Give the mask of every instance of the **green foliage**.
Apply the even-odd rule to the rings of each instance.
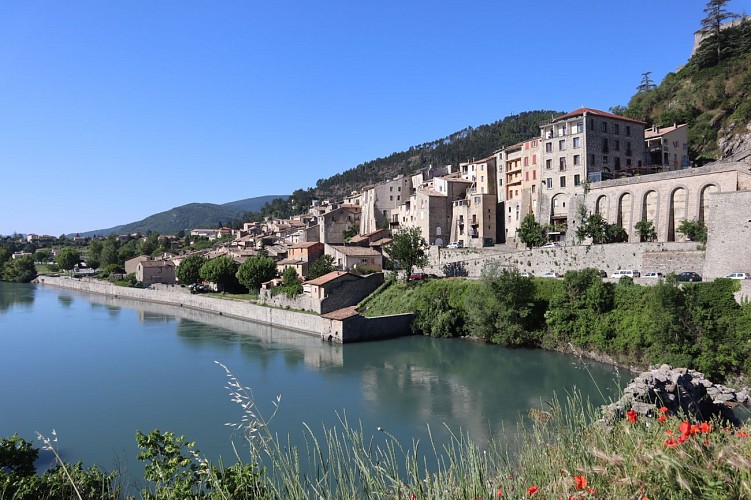
[[[428,257],[427,253],[428,245],[422,236],[419,228],[415,227],[408,227],[395,232],[392,236],[392,240],[387,247],[389,256],[394,264],[394,269],[405,271],[405,281],[408,279],[415,267],[425,267],[428,263]]]
[[[238,284],[236,276],[239,266],[231,257],[224,255],[207,261],[203,264],[199,272],[201,279],[216,284],[219,291],[236,289]]]
[[[136,435],[136,441],[140,451],[137,458],[142,461],[146,462],[144,478],[154,483],[155,493],[148,490],[141,491],[144,498],[191,498],[198,492],[197,483],[200,483],[199,468],[192,458],[198,453],[193,442],[188,442],[184,436],[175,437],[174,433],[168,432],[163,433],[158,430],[153,430],[148,435],[138,431]]]
[[[650,242],[655,241],[657,237],[655,228],[653,222],[650,220],[641,220],[635,224],[635,228],[639,236],[641,242]]]
[[[73,248],[67,247],[61,250],[56,256],[55,261],[59,268],[63,270],[71,270],[81,261],[79,251]]]
[[[263,283],[276,277],[277,273],[276,264],[270,257],[259,255],[250,258],[240,265],[236,274],[237,280],[249,290],[257,292]]]
[[[282,275],[281,291],[289,298],[293,298],[303,293],[302,282],[294,267],[287,267],[284,271]]]
[[[334,257],[330,255],[323,255],[315,261],[309,267],[307,279],[310,280],[314,279],[334,271]]]
[[[628,235],[624,228],[616,224],[609,224],[599,213],[591,214],[587,216],[585,210],[580,210],[580,222],[576,230],[576,236],[580,241],[588,237],[592,238],[592,244],[601,244],[616,243],[628,241]]]
[[[176,268],[175,272],[177,280],[182,284],[187,285],[193,284],[199,281],[200,277],[200,271],[202,267],[206,262],[205,256],[198,254],[191,254],[184,258]]]
[[[39,250],[34,253],[34,258],[35,262],[45,263],[48,262],[51,257],[51,251],[49,250]]]
[[[1,278],[5,281],[23,283],[31,282],[37,275],[37,273],[33,257],[28,255],[14,259],[10,259],[6,261],[2,268]]]
[[[106,474],[95,466],[85,470],[80,462],[73,465],[59,462],[60,466],[46,471],[40,476],[36,475],[34,464],[40,451],[31,444],[14,433],[13,437],[0,439],[0,497],[17,500],[36,500],[40,499],[57,500],[66,500],[74,498],[91,499],[119,499],[120,491],[116,483],[117,473]]]
[[[517,232],[519,240],[529,248],[538,247],[545,243],[546,239],[546,232],[543,226],[537,222],[532,214],[528,214],[524,218]]]
[[[462,335],[464,323],[464,311],[460,308],[451,306],[450,298],[450,290],[447,286],[435,293],[421,297],[412,325],[412,329],[414,333],[438,337],[454,337]]]
[[[700,242],[703,244],[707,244],[707,238],[708,234],[706,225],[702,222],[685,219],[681,223],[677,229],[678,232],[683,234],[690,240]]]
[[[522,277],[518,272],[500,268],[497,263],[489,262],[484,268],[482,274],[482,283],[479,292],[468,296],[466,303],[467,330],[469,334],[483,340],[507,346],[535,345],[536,341],[533,318],[534,304],[534,286],[530,278]]]
[[[7,474],[14,474],[22,476],[34,475],[35,471],[34,463],[38,457],[39,453],[38,449],[32,447],[31,443],[14,434],[11,438],[3,438],[0,442],[0,472]]]

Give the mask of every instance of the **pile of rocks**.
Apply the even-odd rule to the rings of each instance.
[[[736,391],[723,385],[715,384],[704,377],[702,373],[684,368],[673,368],[666,364],[659,366],[651,366],[649,371],[641,373],[627,385],[620,400],[602,408],[605,421],[612,421],[623,417],[627,411],[632,410],[643,416],[655,416],[661,407],[667,407],[669,415],[684,415],[693,421],[706,421],[719,417],[738,426],[740,422],[733,409],[739,405],[750,407],[749,388]]]

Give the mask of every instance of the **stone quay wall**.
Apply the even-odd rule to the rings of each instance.
[[[633,269],[642,272],[661,272],[665,274],[672,272],[692,271],[702,274],[704,270],[705,260],[704,252],[697,249],[698,244],[694,242],[657,242],[653,243],[623,243],[600,245],[563,246],[552,248],[538,248],[526,251],[502,252],[495,249],[488,251],[477,249],[450,249],[431,247],[430,254],[431,265],[424,270],[440,275],[444,275],[444,266],[455,263],[466,272],[468,277],[479,277],[486,262],[495,260],[502,266],[516,269],[522,272],[529,272],[539,277],[551,270],[563,274],[568,270],[579,270],[590,267],[606,271],[609,276],[618,269]]]
[[[225,316],[273,326],[318,336],[325,340],[344,343],[359,341],[374,340],[411,335],[408,321],[397,322],[392,317],[370,318],[366,321],[328,319],[314,314],[262,306],[247,301],[215,298],[197,294],[191,294],[184,288],[177,286],[163,286],[156,289],[146,289],[121,287],[95,280],[43,276],[37,279],[40,284],[84,292],[177,306],[208,312],[220,316]],[[388,331],[390,335],[384,337],[384,331]]]

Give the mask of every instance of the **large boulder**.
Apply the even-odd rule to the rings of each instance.
[[[660,366],[651,366],[649,370],[638,375],[624,388],[622,397],[617,401],[603,407],[603,416],[606,421],[612,421],[623,417],[627,411],[632,410],[645,417],[656,416],[660,407],[666,407],[668,415],[682,415],[694,421],[708,421],[718,417],[735,425],[741,424],[733,409],[739,405],[749,406],[749,388],[744,388],[738,391],[722,385],[712,383],[700,372],[684,368],[675,368],[664,364]]]

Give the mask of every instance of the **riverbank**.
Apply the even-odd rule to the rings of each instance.
[[[282,328],[310,335],[319,336],[322,340],[339,343],[346,343],[394,338],[411,334],[410,326],[412,318],[412,314],[400,314],[366,318],[352,310],[343,310],[324,315],[319,315],[259,305],[244,300],[226,299],[187,293],[185,289],[180,287],[166,287],[159,289],[148,289],[121,287],[89,278],[78,279],[66,277],[41,276],[34,281],[40,285],[67,289],[119,298],[125,298],[192,309],[213,314]]]

